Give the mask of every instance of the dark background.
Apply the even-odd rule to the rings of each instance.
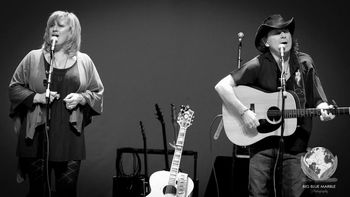
[[[219,156],[230,156],[232,152],[232,145],[223,132],[217,141],[212,140],[213,132],[209,128],[215,116],[221,113],[221,102],[214,89],[214,85],[236,67],[237,43],[237,32],[244,32],[242,57],[245,62],[259,53],[253,45],[255,31],[265,17],[271,14],[280,13],[287,18],[294,16],[296,21],[296,36],[301,44],[300,50],[312,55],[329,100],[333,99],[341,106],[350,106],[348,89],[349,67],[347,62],[349,42],[349,6],[337,1],[274,1],[248,0],[240,1],[194,0],[102,1],[60,1],[10,1],[2,3],[0,32],[1,46],[1,69],[0,86],[2,107],[1,112],[0,152],[1,158],[0,186],[1,196],[24,196],[28,188],[27,182],[20,185],[15,182],[16,159],[15,155],[16,139],[8,113],[9,106],[7,87],[15,69],[24,56],[32,49],[40,48],[46,22],[50,14],[56,10],[67,10],[75,13],[80,20],[82,27],[82,51],[90,55],[96,65],[105,87],[104,112],[102,116],[96,117],[86,130],[87,160],[82,163],[79,181],[79,195],[95,197],[112,195],[112,178],[115,174],[116,149],[123,147],[142,148],[142,137],[138,123],[141,119],[144,124],[149,148],[162,148],[163,144],[160,124],[155,115],[154,103],[158,103],[164,115],[169,143],[174,138],[170,120],[170,104],[189,104],[195,112],[195,119],[186,136],[185,149],[198,151],[198,177],[200,181],[199,196],[203,196],[208,182],[212,167],[212,158]],[[334,177],[338,178],[336,189],[332,189],[332,196],[344,196],[348,191],[350,170],[348,117],[344,116],[327,123],[321,122],[318,118],[314,118],[314,128],[309,147],[322,146],[327,148],[338,157],[338,167]],[[149,160],[149,173],[165,168],[163,157],[151,156]],[[192,174],[191,159],[183,158],[183,171]]]

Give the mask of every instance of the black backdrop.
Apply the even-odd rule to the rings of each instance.
[[[217,141],[211,141],[210,124],[215,116],[221,113],[221,102],[214,90],[214,85],[236,66],[237,32],[244,32],[242,57],[244,61],[258,54],[253,45],[255,31],[257,27],[266,16],[275,13],[280,13],[287,18],[294,16],[296,21],[296,36],[301,44],[301,50],[312,55],[329,99],[335,99],[340,106],[349,106],[348,80],[349,66],[345,61],[348,54],[349,38],[349,16],[346,12],[349,7],[337,1],[270,1],[250,0],[240,1],[194,0],[102,1],[9,1],[3,4],[0,14],[2,20],[0,33],[1,45],[1,71],[0,84],[2,109],[0,115],[1,124],[0,141],[1,169],[0,184],[2,196],[23,196],[28,187],[27,183],[19,185],[15,182],[16,159],[15,155],[16,137],[12,130],[12,123],[8,116],[9,103],[7,93],[7,86],[16,67],[29,50],[40,47],[46,21],[51,12],[57,10],[66,10],[74,12],[80,20],[82,27],[82,51],[90,55],[96,65],[105,86],[104,115],[95,118],[93,122],[86,130],[87,160],[82,163],[79,185],[79,196],[112,196],[112,178],[115,173],[115,165],[116,149],[122,147],[142,147],[142,138],[138,124],[139,120],[143,121],[147,137],[147,143],[150,148],[163,148],[160,125],[155,116],[154,104],[158,103],[162,109],[166,123],[169,141],[173,141],[170,120],[170,104],[189,104],[194,111],[196,116],[192,125],[188,130],[184,149],[198,151],[198,177],[200,181],[199,194],[203,196],[211,171],[211,158],[218,156],[230,156],[232,152],[232,145],[223,133]],[[324,123],[315,118],[314,130],[309,147],[324,146],[338,156],[339,164],[334,177],[339,178],[333,193],[337,196],[343,196],[347,191],[350,161],[348,151],[348,117],[338,117],[332,122]],[[151,172],[164,168],[162,158],[150,157],[149,166]],[[189,162],[184,159],[184,171]]]

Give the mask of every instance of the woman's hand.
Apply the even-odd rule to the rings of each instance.
[[[46,104],[46,93],[40,93],[42,94],[36,93],[33,100],[33,103],[37,103]],[[54,101],[56,99],[58,100],[60,97],[61,96],[57,93],[58,92],[50,91],[50,103]]]
[[[74,109],[78,104],[84,105],[86,102],[85,98],[80,94],[76,93],[71,93],[67,95],[63,100],[64,100],[66,104],[66,108],[70,110]]]

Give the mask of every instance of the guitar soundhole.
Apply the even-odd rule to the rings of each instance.
[[[163,194],[172,194],[176,195],[177,190],[175,186],[171,185],[168,185],[164,187],[163,190]]]
[[[267,116],[270,121],[275,123],[280,121],[281,119],[281,113],[278,107],[274,106],[270,108],[269,109],[267,112]]]
[[[280,127],[281,113],[278,107],[271,107],[267,112],[267,119],[269,120],[263,119],[259,119],[259,121],[260,125],[257,128],[258,132],[261,133],[267,133],[272,132],[276,130]]]

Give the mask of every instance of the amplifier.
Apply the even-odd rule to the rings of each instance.
[[[147,194],[146,188],[147,184],[144,177],[140,176],[141,177],[118,177],[114,176],[113,179],[113,197],[145,197]]]

